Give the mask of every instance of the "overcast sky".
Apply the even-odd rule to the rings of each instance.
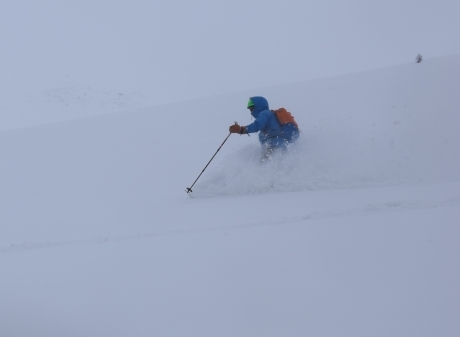
[[[419,52],[426,58],[460,53],[460,1],[388,0],[383,1],[355,0],[284,0],[280,1],[150,0],[146,1],[94,0],[39,1],[31,0],[3,1],[0,10],[0,88],[56,88],[60,86],[88,86],[104,89],[140,91],[156,102],[162,103],[221,93],[328,76],[413,62]]]

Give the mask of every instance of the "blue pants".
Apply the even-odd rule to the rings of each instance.
[[[299,131],[294,125],[289,123],[290,124],[285,124],[282,128],[282,132],[278,135],[273,136],[269,136],[265,133],[259,132],[259,140],[261,144],[269,148],[286,148],[287,145],[296,141],[299,137]]]

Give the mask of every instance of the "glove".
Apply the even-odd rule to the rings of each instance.
[[[229,132],[232,133],[239,133],[241,130],[241,126],[239,126],[236,122],[235,124],[230,126],[229,128]]]
[[[247,132],[246,127],[242,127],[235,123],[235,124],[230,126],[229,128],[229,132],[231,133],[246,134]]]

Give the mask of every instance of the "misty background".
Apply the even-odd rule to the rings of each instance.
[[[231,1],[23,1],[0,4],[0,224],[0,337],[58,337],[229,336],[460,337],[460,245],[460,154],[460,95],[459,1],[320,1]],[[256,137],[231,135],[189,195],[184,193],[222,142],[234,120],[246,126],[250,121],[246,100],[252,95],[266,96],[272,107],[287,107],[303,131],[300,139],[287,153],[259,166],[260,145]],[[423,54],[423,63],[415,64],[416,54]]]
[[[85,0],[60,2],[48,0],[40,1],[20,0],[1,4],[0,11],[0,86],[2,94],[0,105],[0,130],[46,123],[89,115],[168,103],[224,93],[331,76],[414,62],[417,54],[422,54],[424,59],[460,53],[459,19],[460,5],[458,1],[364,1],[243,1],[221,2],[201,0],[195,1],[91,1]]]

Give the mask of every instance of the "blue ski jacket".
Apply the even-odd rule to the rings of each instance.
[[[251,114],[255,119],[254,122],[246,126],[247,133],[252,133],[259,132],[259,139],[260,143],[269,147],[284,147],[289,143],[293,142],[299,137],[299,132],[295,126],[291,124],[288,124],[281,126],[273,112],[269,108],[268,101],[263,97],[258,96],[250,98],[254,104],[254,108]]]

